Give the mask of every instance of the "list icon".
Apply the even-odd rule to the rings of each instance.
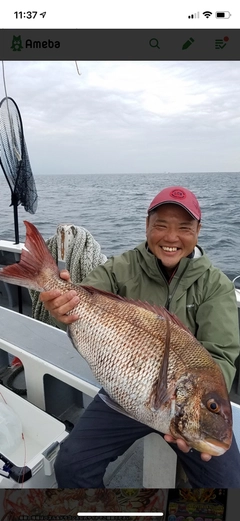
[[[215,39],[215,49],[223,49],[227,44],[229,40],[229,38],[230,37],[226,36],[222,39]]]

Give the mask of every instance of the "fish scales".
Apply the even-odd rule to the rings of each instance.
[[[177,438],[182,438],[191,446],[197,450],[218,456],[230,448],[232,437],[232,419],[230,402],[223,375],[219,366],[207,351],[175,316],[170,314],[163,308],[140,302],[135,302],[100,290],[63,281],[59,276],[59,270],[42,237],[34,225],[25,221],[27,232],[25,246],[20,263],[0,269],[0,279],[12,283],[43,291],[58,288],[63,294],[70,289],[76,289],[80,302],[71,313],[78,314],[79,319],[69,326],[69,335],[75,348],[87,361],[97,379],[107,392],[110,398],[105,398],[110,406],[163,433],[168,433]]]
[[[120,301],[114,301],[100,295],[96,296],[98,311],[92,305],[91,296],[87,295],[81,298],[79,306],[73,311],[81,316],[84,308],[85,314],[82,318],[85,327],[80,329],[77,322],[70,326],[70,333],[73,343],[81,354],[88,362],[96,377],[115,401],[120,404],[126,411],[139,417],[141,407],[141,420],[145,422],[145,415],[151,416],[154,423],[154,411],[150,414],[149,407],[149,398],[158,379],[165,347],[166,329],[166,321],[146,310],[135,306],[130,306]],[[186,363],[190,361],[194,362],[194,348],[198,361],[196,365],[202,366],[201,357],[203,349],[198,349],[199,344],[191,335],[184,331],[179,335],[178,327],[171,323],[171,346],[169,358],[167,381],[169,385],[186,367]],[[202,361],[211,368],[216,367],[212,358],[209,354]],[[184,344],[184,352],[180,345]],[[191,362],[188,366],[188,372],[191,366]],[[180,350],[181,356],[177,356]]]
[[[124,311],[126,316],[126,322],[116,320],[119,302],[109,301],[108,312],[100,308],[96,315],[89,300],[89,310],[86,306],[86,322],[90,325],[80,329],[77,322],[70,326],[70,332],[73,343],[81,353],[83,357],[87,359],[89,364],[99,381],[117,402],[121,404],[128,412],[142,405],[144,395],[146,401],[151,390],[153,381],[157,381],[161,360],[161,349],[156,350],[155,345],[149,332],[144,330],[136,329],[134,321],[139,309],[133,306],[132,313],[129,313],[126,306]],[[135,394],[134,404],[132,398]],[[77,307],[74,312],[78,313]],[[83,308],[82,303],[79,308]]]

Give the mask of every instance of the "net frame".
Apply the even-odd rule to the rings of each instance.
[[[0,164],[10,189],[11,193],[11,202],[10,206],[13,206],[14,217],[15,239],[17,245],[19,242],[19,234],[18,217],[17,208],[19,204],[23,205],[26,211],[33,214],[36,212],[38,199],[36,187],[32,172],[26,145],[25,140],[21,115],[18,107],[15,101],[10,97],[4,97],[0,103]]]

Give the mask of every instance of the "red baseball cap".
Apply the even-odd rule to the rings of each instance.
[[[189,190],[183,187],[179,186],[173,186],[164,189],[156,195],[150,204],[148,210],[148,214],[153,210],[160,206],[167,203],[171,203],[176,204],[184,208],[191,216],[199,221],[201,220],[201,210],[197,199],[195,195]]]

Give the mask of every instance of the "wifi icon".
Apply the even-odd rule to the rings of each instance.
[[[212,12],[208,11],[206,11],[202,13],[206,18],[209,18],[212,14]]]

